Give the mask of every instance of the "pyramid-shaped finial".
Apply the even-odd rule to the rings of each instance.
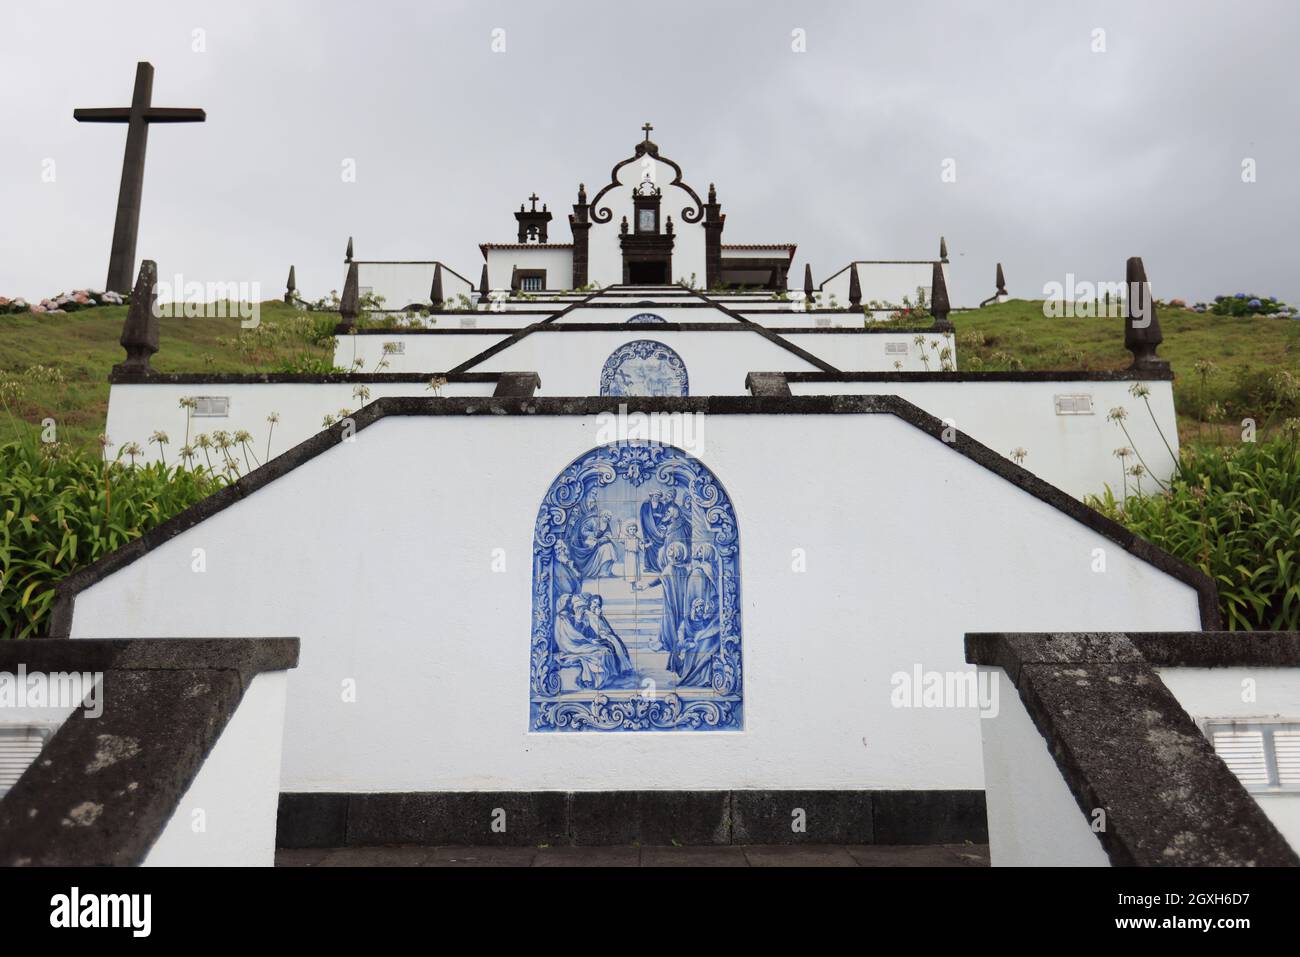
[[[482,268],[479,286],[479,295],[481,303],[486,303],[490,294],[490,290],[487,264],[485,263]]]
[[[1001,263],[997,263],[995,280],[996,286],[996,296],[1007,296],[1006,284],[1004,276],[1003,268]]]
[[[1134,357],[1131,368],[1162,371],[1169,369],[1169,363],[1157,357],[1156,348],[1163,340],[1162,332],[1157,318],[1155,302],[1152,296],[1141,257],[1130,257],[1126,264],[1127,301],[1124,344]]]
[[[851,264],[849,282],[849,300],[851,307],[856,308],[861,307],[862,295],[860,280],[856,262]]]
[[[340,326],[349,329],[355,327],[359,314],[359,280],[358,265],[353,262],[349,264],[339,308],[341,318]]]
[[[291,265],[287,279],[286,290],[283,301],[287,304],[293,304],[296,297],[296,286],[295,267]]]
[[[441,263],[436,263],[432,282],[430,295],[431,305],[436,309],[441,308],[444,301],[442,270]]]
[[[939,252],[940,262],[945,263],[949,261],[948,251],[945,238],[941,234]]]
[[[935,262],[932,267],[932,282],[930,310],[934,320],[934,329],[949,331],[954,328],[949,320],[950,304],[943,267],[941,263]]]
[[[812,308],[814,300],[815,292],[810,263],[806,263],[804,277],[803,288],[805,304],[807,308]]]
[[[158,351],[160,339],[159,321],[156,306],[156,289],[157,279],[156,262],[147,259],[142,261],[132,294],[120,341],[127,355],[127,359],[113,367],[113,372],[137,375],[151,375],[155,372],[150,367],[150,357]]]
[[[353,238],[349,235],[345,256],[345,262],[351,263],[354,257],[353,246]]]

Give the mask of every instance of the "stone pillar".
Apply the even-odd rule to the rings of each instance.
[[[156,287],[157,281],[156,262],[143,259],[135,284],[120,340],[128,359],[112,367],[113,374],[140,375],[155,375],[150,366],[150,357],[159,350],[160,330],[156,307]]]
[[[588,272],[588,244],[591,225],[589,218],[589,208],[584,184],[579,184],[578,201],[573,206],[573,212],[569,218],[573,242],[572,277],[572,288],[577,289],[585,286],[589,283]]]
[[[704,206],[705,215],[703,226],[705,233],[705,288],[711,289],[721,284],[722,266],[721,239],[726,217],[720,211],[720,205],[717,201],[715,186],[711,182],[708,193],[708,201]]]
[[[1168,362],[1157,357],[1156,348],[1163,340],[1162,332],[1157,318],[1155,302],[1151,294],[1142,259],[1138,257],[1130,257],[1126,264],[1127,302],[1124,345],[1133,355],[1132,369],[1154,371],[1167,371],[1170,367]]]

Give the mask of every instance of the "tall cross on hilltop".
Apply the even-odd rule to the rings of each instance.
[[[110,123],[127,123],[128,128],[106,287],[110,291],[125,293],[131,292],[137,241],[149,123],[203,122],[207,118],[203,109],[154,107],[151,103],[154,69],[149,62],[138,62],[132,102],[129,107],[74,109],[74,119],[81,122]]]

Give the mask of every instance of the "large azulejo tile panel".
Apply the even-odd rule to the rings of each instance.
[[[635,340],[622,345],[612,353],[603,365],[600,382],[600,396],[687,396],[689,387],[687,370],[682,358],[670,347],[655,340]]]
[[[533,731],[660,731],[741,730],[743,724],[738,530],[733,506],[719,480],[699,461],[676,447],[653,443],[619,443],[594,449],[567,466],[547,491],[536,521],[533,549],[533,605],[530,672],[530,722]]]

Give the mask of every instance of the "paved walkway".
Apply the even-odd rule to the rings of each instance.
[[[487,866],[543,867],[554,866],[645,866],[803,866],[980,867],[989,865],[988,845],[896,845],[852,846],[807,844],[803,845],[708,846],[498,847],[431,847],[407,846],[355,847],[328,849],[280,849],[276,855],[276,866],[372,867],[387,866],[482,867]]]

